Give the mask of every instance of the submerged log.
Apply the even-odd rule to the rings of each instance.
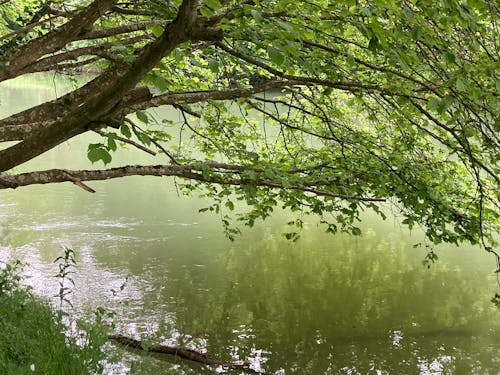
[[[148,346],[141,341],[133,338],[118,334],[108,334],[108,339],[130,348],[140,350],[144,350],[151,353],[155,353],[173,355],[177,357],[211,366],[221,366],[231,368],[238,368],[257,373],[262,374],[262,373],[251,368],[249,362],[226,362],[209,356],[205,354],[191,349],[180,347],[161,345],[152,345]]]

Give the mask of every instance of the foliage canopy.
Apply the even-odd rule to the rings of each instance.
[[[186,191],[200,189],[215,200],[212,209],[220,213],[229,237],[238,232],[229,219],[235,215],[247,225],[267,216],[279,204],[299,213],[293,225],[302,226],[301,214],[318,214],[329,232],[361,233],[355,225],[361,210],[370,208],[383,215],[379,207],[389,201],[404,217],[403,224],[423,226],[431,243],[480,243],[493,254],[499,225],[500,104],[498,2],[487,0],[351,0],[335,1],[247,0],[119,1],[115,0],[69,1],[2,0],[0,10],[4,23],[0,25],[0,82],[36,72],[57,71],[68,75],[80,70],[93,76],[68,94],[0,120],[0,142],[6,142],[0,153],[0,188],[13,188],[33,184],[69,181],[92,191],[84,182],[134,175],[176,176],[187,180]],[[167,155],[169,162],[153,166],[139,165],[86,171],[57,169],[17,174],[16,167],[71,138],[91,131],[100,133],[103,141],[88,145],[87,156],[93,162],[109,164],[118,144],[129,144],[147,152]],[[147,109],[163,105],[173,105],[181,115],[181,122],[154,118]],[[250,211],[231,214],[236,198],[250,203]]]

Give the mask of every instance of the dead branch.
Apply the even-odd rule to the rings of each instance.
[[[161,345],[155,345],[147,346],[142,341],[122,335],[116,334],[108,335],[108,339],[118,343],[129,348],[146,351],[150,353],[154,353],[172,355],[176,357],[211,366],[221,366],[231,368],[236,368],[243,369],[257,373],[262,373],[252,369],[249,363],[245,362],[226,362],[191,349],[180,347]]]

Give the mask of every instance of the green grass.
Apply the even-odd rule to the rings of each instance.
[[[19,374],[76,375],[102,372],[101,363],[103,356],[101,347],[105,340],[104,330],[97,326],[86,326],[87,330],[83,335],[83,340],[77,345],[76,338],[65,336],[65,327],[57,313],[52,309],[46,301],[32,295],[27,288],[20,287],[16,267],[8,265],[0,270],[0,374],[10,375]]]

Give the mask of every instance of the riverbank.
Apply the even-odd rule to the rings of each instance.
[[[67,326],[61,314],[51,308],[48,302],[31,294],[29,289],[20,285],[19,268],[19,261],[11,264],[0,264],[0,374],[10,375],[31,373],[56,375],[75,374],[102,373],[102,364],[103,354],[100,348],[106,339],[102,337],[97,325],[84,332],[78,337],[67,337]]]

